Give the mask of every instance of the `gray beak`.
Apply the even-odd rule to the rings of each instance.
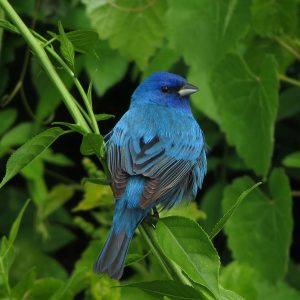
[[[198,91],[198,88],[195,86],[191,84],[188,84],[188,83],[183,86],[182,86],[178,92],[179,95],[183,97],[189,96],[190,95]]]

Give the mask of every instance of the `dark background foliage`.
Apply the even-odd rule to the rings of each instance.
[[[299,203],[300,191],[300,80],[299,0],[280,1],[248,0],[229,1],[191,0],[187,1],[135,0],[102,1],[94,0],[71,1],[55,0],[27,1],[15,0],[10,2],[28,25],[50,40],[53,32],[58,33],[57,22],[61,20],[66,32],[84,29],[92,30],[81,44],[75,60],[75,73],[87,90],[90,80],[93,84],[94,112],[112,114],[116,117],[100,122],[100,131],[104,136],[127,110],[131,94],[142,79],[158,69],[182,75],[201,89],[192,99],[193,113],[204,131],[209,148],[208,159],[208,171],[203,188],[197,196],[196,202],[167,214],[187,216],[197,221],[209,233],[218,220],[243,191],[259,181],[265,182],[248,196],[214,241],[222,263],[220,279],[223,286],[238,293],[246,299],[299,299],[300,279]],[[92,274],[91,267],[105,239],[112,218],[113,204],[110,188],[89,183],[81,185],[82,177],[103,176],[97,160],[92,157],[83,157],[80,152],[81,136],[70,133],[55,144],[0,190],[0,235],[7,235],[10,227],[27,198],[33,199],[25,213],[15,247],[15,260],[10,272],[12,286],[23,285],[16,297],[23,297],[28,287],[30,299],[154,299],[156,298],[134,288],[112,288],[120,283]],[[58,92],[44,72],[35,56],[28,49],[22,37],[11,32],[0,32],[0,94],[2,99],[0,114],[0,174],[4,176],[7,158],[21,145],[55,121],[72,122]],[[138,233],[130,248],[126,271],[122,281],[128,283],[145,280],[166,279],[161,268]],[[57,70],[75,98],[79,97],[77,89],[58,65]],[[67,281],[70,288],[63,297],[57,293]],[[0,297],[4,283],[0,280]],[[59,48],[57,41],[53,41],[54,47]]]

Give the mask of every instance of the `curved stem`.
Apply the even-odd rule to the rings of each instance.
[[[280,80],[291,84],[296,86],[300,87],[300,81],[289,77],[283,74],[279,74],[278,76]]]
[[[90,128],[77,107],[73,100],[72,96],[67,89],[54,68],[41,44],[35,38],[19,16],[8,2],[7,0],[0,0],[0,6],[4,11],[10,18],[17,28],[40,61],[45,71],[51,79],[61,94],[64,102],[71,115],[77,124],[84,128],[85,132],[91,132]]]

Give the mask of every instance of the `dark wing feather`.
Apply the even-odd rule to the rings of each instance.
[[[140,202],[140,207],[145,208],[169,192],[175,187],[182,182],[186,182],[197,163],[197,161],[204,146],[201,130],[195,122],[195,127],[190,139],[189,136],[182,136],[183,130],[170,134],[157,133],[150,135],[146,132],[135,132],[134,127],[117,125],[114,130],[107,144],[108,162],[112,177],[112,187],[117,200],[124,194],[128,180],[131,175],[141,175],[147,178],[142,196]]]

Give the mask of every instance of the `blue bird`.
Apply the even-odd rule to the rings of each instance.
[[[133,93],[129,109],[123,116],[110,133],[107,143],[107,159],[112,181],[112,188],[116,201],[112,226],[107,240],[94,266],[94,272],[99,273],[107,273],[111,278],[120,279],[123,273],[125,257],[131,240],[136,228],[156,205],[161,209],[168,209],[181,202],[183,198],[189,200],[196,196],[197,191],[201,186],[207,169],[206,150],[203,133],[192,114],[189,102],[189,95],[196,92],[198,88],[188,83],[180,76],[166,72],[156,72],[143,81]]]

